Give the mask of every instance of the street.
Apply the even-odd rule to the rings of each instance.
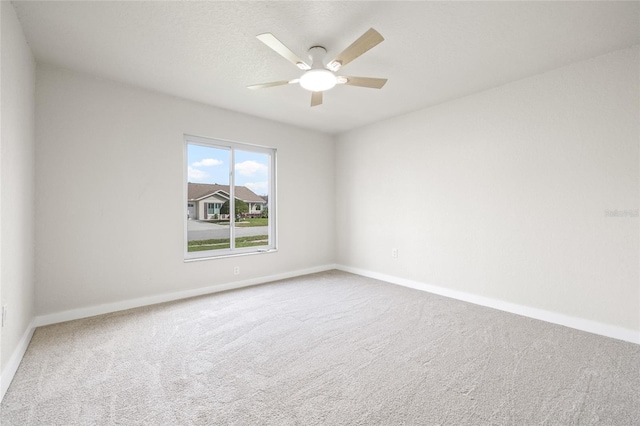
[[[188,241],[198,240],[217,239],[229,238],[229,225],[221,225],[195,220],[187,220],[188,236]],[[256,227],[235,227],[235,237],[259,235],[268,235],[268,226],[258,226]]]

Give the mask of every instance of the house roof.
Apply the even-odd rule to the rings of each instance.
[[[222,192],[227,198],[231,187],[227,185],[194,183],[188,182],[188,200],[198,200],[214,194]],[[264,199],[256,194],[248,188],[244,186],[235,186],[235,194],[236,198],[246,202],[250,202],[265,203]]]

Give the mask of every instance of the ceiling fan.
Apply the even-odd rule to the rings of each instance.
[[[325,65],[323,60],[327,50],[321,46],[313,46],[308,51],[308,55],[311,61],[311,66],[302,60],[271,33],[266,33],[255,36],[262,42],[295,65],[301,70],[305,71],[300,78],[246,86],[250,89],[258,89],[299,83],[301,87],[312,92],[311,107],[323,104],[323,92],[332,88],[338,84],[380,89],[385,85],[387,79],[363,77],[337,76],[336,72],[346,65],[383,41],[384,39],[375,29],[371,28],[343,51]]]

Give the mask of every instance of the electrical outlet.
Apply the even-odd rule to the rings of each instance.
[[[396,248],[392,248],[391,253],[392,258],[398,258],[398,249]]]
[[[234,275],[238,275],[240,274],[240,270],[239,266],[235,266],[233,271]]]
[[[7,305],[3,305],[2,307],[1,320],[1,326],[4,327],[6,323],[7,317],[7,312],[8,308]]]

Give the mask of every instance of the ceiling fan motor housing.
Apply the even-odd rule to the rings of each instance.
[[[323,61],[323,59],[326,54],[326,49],[322,46],[312,46],[308,51],[308,58],[312,60],[311,69],[324,69],[325,67]]]

